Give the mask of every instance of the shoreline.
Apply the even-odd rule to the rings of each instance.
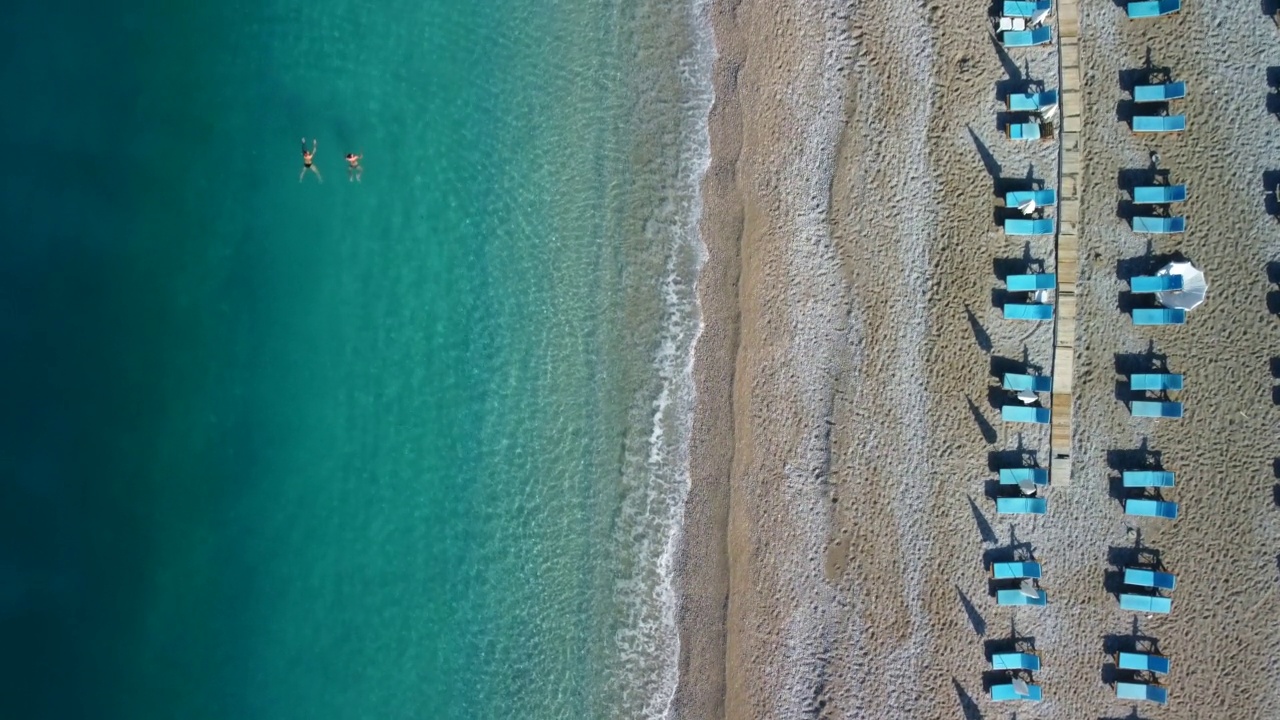
[[[715,54],[712,71],[713,101],[708,120],[711,159],[701,181],[702,212],[697,224],[706,255],[695,288],[702,317],[702,330],[694,346],[693,375],[695,398],[689,446],[689,489],[685,500],[683,528],[675,565],[677,592],[677,630],[680,641],[676,691],[671,704],[671,716],[679,718],[709,718],[725,716],[726,615],[729,584],[727,530],[734,435],[732,397],[739,337],[737,293],[740,271],[739,244],[742,236],[743,210],[736,181],[737,158],[742,149],[741,112],[735,79],[746,54],[731,7],[721,0],[709,1]]]

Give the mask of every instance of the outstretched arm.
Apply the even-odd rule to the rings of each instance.
[[[313,138],[312,153],[313,157],[316,152],[318,141],[317,139]]]

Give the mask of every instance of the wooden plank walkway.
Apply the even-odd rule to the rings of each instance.
[[[1058,282],[1054,350],[1052,369],[1053,387],[1051,398],[1052,417],[1050,448],[1050,468],[1051,482],[1061,487],[1070,483],[1072,471],[1072,386],[1076,329],[1076,287],[1078,272],[1078,244],[1080,165],[1079,154],[1082,101],[1080,89],[1079,0],[1060,0],[1057,4],[1062,124],[1059,165],[1059,229],[1056,241],[1056,269]]]

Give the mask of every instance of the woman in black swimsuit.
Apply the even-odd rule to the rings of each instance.
[[[302,148],[303,166],[299,178],[299,182],[301,182],[309,170],[314,173],[320,182],[324,182],[318,169],[313,164],[313,160],[316,150],[317,144],[317,140],[313,138],[312,149],[308,152],[304,137],[302,140]]]

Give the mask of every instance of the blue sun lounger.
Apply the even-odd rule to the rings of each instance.
[[[1041,321],[1053,319],[1053,306],[1046,304],[1028,304],[1006,303],[1003,307],[1003,315],[1005,319]]]
[[[1016,140],[1036,140],[1042,137],[1040,122],[1030,121],[1032,122],[1012,123],[1006,123],[1006,133],[1009,138]]]
[[[1159,418],[1171,418],[1178,419],[1183,417],[1183,403],[1175,401],[1131,401],[1131,416],[1136,417]]]
[[[1056,274],[1049,273],[1041,274],[1020,274],[1007,276],[1006,283],[1009,292],[1033,292],[1040,290],[1052,289],[1056,288]]]
[[[1185,202],[1188,196],[1186,185],[1175,185],[1171,186],[1138,186],[1133,189],[1133,203],[1138,204],[1165,204],[1181,202]]]
[[[1033,200],[1038,207],[1055,206],[1057,197],[1055,189],[1039,189],[1041,190],[1011,191],[1005,194],[1005,205],[1009,208],[1014,208]]]
[[[1129,281],[1132,294],[1151,294],[1182,289],[1183,279],[1181,275],[1172,275],[1146,276],[1131,277]]]
[[[1045,486],[1049,483],[1048,471],[1044,468],[1023,467],[1019,468],[1005,468],[999,470],[999,485],[1016,485],[1025,480],[1030,481],[1036,485]]]
[[[1175,589],[1176,583],[1176,578],[1173,574],[1145,569],[1125,567],[1124,572],[1124,583],[1135,586],[1148,587],[1171,591]]]
[[[1031,30],[1019,31],[1006,31],[1002,33],[1002,44],[1006,47],[1028,47],[1049,44],[1052,40],[1052,29],[1044,25]]]
[[[1127,14],[1130,19],[1139,19],[1154,18],[1175,13],[1181,10],[1181,0],[1143,0],[1127,3]]]
[[[1179,132],[1186,130],[1186,120],[1185,115],[1173,115],[1171,116],[1133,116],[1131,127],[1133,132],[1138,133]]]
[[[1135,103],[1164,102],[1185,98],[1186,94],[1186,82],[1178,82],[1155,85],[1139,85],[1134,87],[1133,98]]]
[[[1047,595],[1043,589],[1037,589],[1037,597],[1031,597],[1024,594],[1018,589],[1005,589],[997,591],[997,604],[1001,606],[1045,606],[1047,603]]]
[[[1044,498],[1032,497],[1001,497],[996,499],[997,514],[1018,514],[1041,515],[1045,514],[1047,510],[1047,503]]]
[[[1122,682],[1116,682],[1116,698],[1124,700],[1131,700],[1148,701],[1163,705],[1167,704],[1168,692],[1166,688],[1156,685],[1142,683]]]
[[[1006,234],[1012,236],[1037,236],[1052,235],[1054,231],[1054,220],[1050,218],[1031,219],[1019,218],[1011,218],[1004,221],[1004,229]]]
[[[1185,217],[1175,216],[1173,217],[1132,217],[1131,222],[1131,227],[1134,232],[1152,234],[1173,234],[1185,232],[1186,222]]]
[[[990,690],[991,696],[991,700],[996,702],[1007,701],[1015,701],[1042,702],[1042,692],[1040,686],[1033,684],[1027,684],[1028,695],[1019,695],[1012,684],[993,685]]]
[[[1164,205],[1168,202],[1187,202],[1187,186],[1183,184],[1144,184],[1133,189],[1133,199],[1134,205]]]
[[[1130,498],[1125,500],[1125,514],[1133,516],[1154,517],[1173,519],[1178,518],[1178,504],[1174,502],[1162,501],[1138,498]]]
[[[1010,373],[1004,373],[1002,381],[1002,388],[1014,392],[1034,392],[1047,393],[1052,391],[1052,377]]]
[[[1008,110],[1016,112],[1037,112],[1044,108],[1058,103],[1058,95],[1055,89],[1037,93],[1023,93],[1011,94],[1006,97],[1006,105]]]
[[[1145,653],[1127,652],[1120,652],[1115,657],[1117,669],[1141,672],[1149,672],[1157,674],[1168,674],[1170,667],[1169,659],[1165,656]]]
[[[1038,13],[1052,9],[1052,0],[1037,0],[1033,1],[1017,0],[1004,0],[1002,7],[1002,15],[1006,17],[1011,17],[1030,18],[1034,16]]]
[[[1134,325],[1147,325],[1151,326],[1166,325],[1183,325],[1186,321],[1186,311],[1178,308],[1138,308],[1133,310],[1132,317]]]
[[[1120,598],[1120,607],[1124,610],[1136,612],[1146,612],[1160,614],[1169,614],[1171,610],[1171,599],[1163,597],[1128,593],[1121,593]]]
[[[1167,471],[1140,470],[1138,471],[1122,471],[1122,487],[1175,487],[1175,473]]]
[[[1179,391],[1183,389],[1183,374],[1133,374],[1130,378],[1130,391]]]
[[[1001,562],[992,564],[991,575],[993,579],[1002,580],[1030,578],[1037,579],[1041,578],[1042,567],[1038,562],[1024,561],[1017,562]]]
[[[993,670],[1013,670],[1040,671],[1040,659],[1036,654],[1025,652],[994,653],[991,658],[991,666]]]
[[[1007,422],[1016,422],[1038,424],[1050,424],[1051,412],[1048,408],[1010,404],[1001,407],[1001,419]]]

